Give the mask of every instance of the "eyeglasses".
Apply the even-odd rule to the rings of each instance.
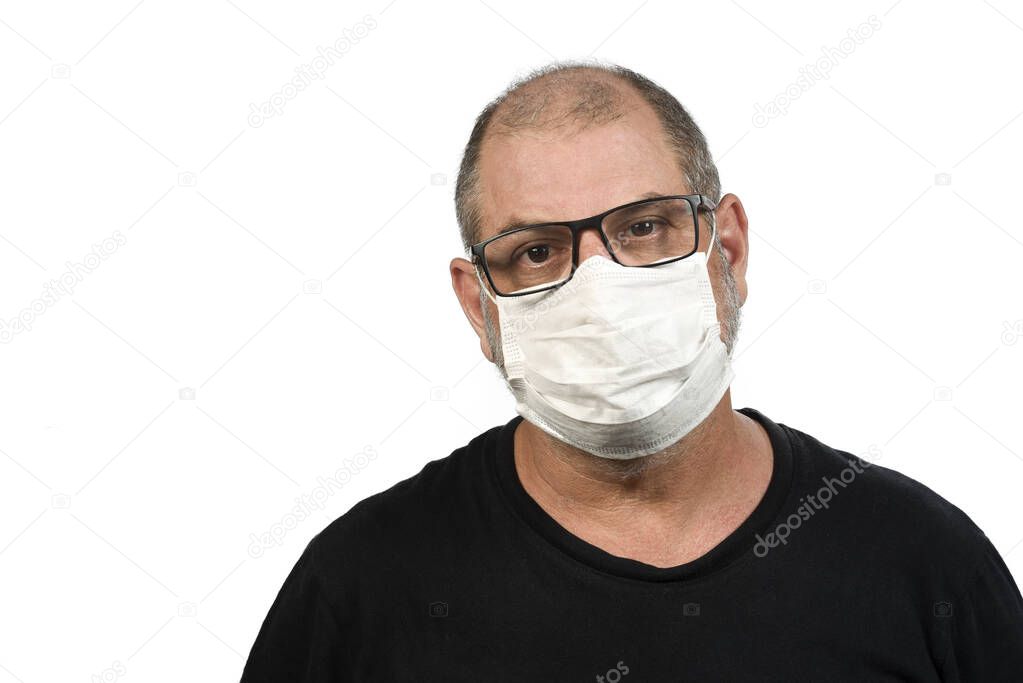
[[[718,206],[713,200],[702,194],[664,196],[631,202],[591,217],[578,220],[534,224],[513,228],[471,246],[472,259],[481,266],[493,291],[500,296],[520,296],[558,287],[570,280],[578,265],[580,233],[583,229],[596,228],[608,253],[615,262],[625,266],[646,267],[659,266],[686,258],[699,250],[699,210],[712,211]]]

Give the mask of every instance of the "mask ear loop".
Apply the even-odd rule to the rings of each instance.
[[[498,305],[496,298],[491,294],[489,289],[484,282],[479,272],[478,268],[476,268],[474,263],[474,271],[477,277],[477,279],[482,290],[490,301],[496,306]]]
[[[710,210],[709,212],[712,229],[710,240],[707,251],[708,262],[710,257],[710,253],[714,246],[716,235],[716,215],[714,214],[714,210]]]

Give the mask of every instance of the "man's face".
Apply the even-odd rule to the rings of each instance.
[[[641,198],[648,192],[669,195],[690,193],[675,155],[664,140],[663,129],[652,108],[637,101],[620,120],[584,129],[526,130],[508,134],[490,134],[483,143],[480,162],[480,205],[484,225],[478,239],[487,239],[512,222],[537,222],[580,219]],[[487,298],[480,298],[479,284],[464,258],[452,262],[452,282],[467,316],[480,337],[483,353],[503,371],[498,334],[499,325],[497,309]],[[745,281],[741,278],[737,292],[734,281],[723,279],[728,269],[717,255],[710,256],[708,265],[724,339],[730,321],[737,325],[738,307],[745,295]],[[728,194],[719,205],[718,214],[726,207],[725,226],[718,215],[718,232],[727,251],[734,249],[726,240],[732,232],[743,277],[745,268],[745,217],[737,198]],[[580,235],[579,264],[593,255],[610,258],[596,230],[586,230]],[[706,250],[710,239],[710,226],[706,213],[701,212],[700,250]],[[729,230],[740,222],[741,229]],[[737,214],[742,220],[731,220]]]

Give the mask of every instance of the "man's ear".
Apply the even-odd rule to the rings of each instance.
[[[745,303],[747,296],[747,286],[746,275],[748,263],[748,221],[742,202],[736,195],[729,193],[722,197],[715,212],[718,239],[731,268],[739,295],[740,305]]]
[[[486,336],[486,328],[480,301],[481,287],[474,265],[464,258],[456,257],[449,264],[452,286],[467,319],[479,338],[481,351],[490,362],[495,362]],[[488,313],[492,320],[497,320],[496,307],[486,298],[486,305],[493,307]]]

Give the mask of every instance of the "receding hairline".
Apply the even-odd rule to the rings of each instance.
[[[535,79],[511,86],[493,112],[479,145],[480,161],[475,186],[477,203],[483,187],[482,158],[490,140],[495,137],[512,138],[538,131],[570,137],[591,128],[607,125],[625,118],[632,112],[645,109],[656,121],[666,147],[671,152],[667,134],[654,108],[634,85],[626,80],[624,76],[589,66],[579,66],[543,75]],[[503,232],[525,224],[543,222],[538,218],[521,218],[514,216],[497,232]],[[648,192],[635,199],[659,196],[664,192]],[[482,206],[477,205],[477,210],[482,211]]]
[[[705,193],[717,202],[720,191],[720,181],[703,133],[684,106],[669,92],[643,75],[619,65],[588,59],[555,62],[534,70],[512,82],[480,112],[464,152],[455,189],[456,214],[465,249],[479,238],[483,218],[479,204],[482,184],[480,164],[484,143],[493,138],[516,135],[538,130],[546,133],[571,136],[588,128],[612,123],[637,110],[652,113],[669,149],[675,156],[690,191]]]
[[[640,91],[623,76],[597,67],[582,65],[567,67],[518,81],[508,88],[492,113],[481,142],[494,135],[512,135],[527,130],[559,131],[564,130],[569,134],[597,125],[603,125],[623,118],[631,111],[645,106],[654,111]]]

